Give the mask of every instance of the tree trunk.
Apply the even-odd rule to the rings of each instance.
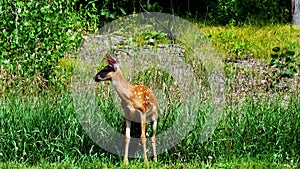
[[[300,0],[292,0],[292,9],[293,23],[300,26]]]

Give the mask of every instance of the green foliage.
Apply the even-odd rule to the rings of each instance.
[[[241,57],[245,56],[247,52],[251,50],[252,49],[248,46],[247,46],[245,42],[239,42],[235,43],[233,42],[229,42],[229,44],[233,46],[230,50],[230,53],[234,54],[237,57]]]
[[[144,12],[144,9],[151,11],[170,11],[170,3],[163,1],[153,1],[141,2],[137,0],[131,1],[127,0],[123,1],[102,1],[96,0],[90,1],[80,0],[62,1],[42,1],[31,0],[24,2],[22,1],[2,0],[0,4],[0,19],[2,23],[0,27],[0,64],[1,82],[10,85],[25,81],[36,81],[44,86],[49,86],[49,84],[63,84],[59,80],[66,81],[66,75],[63,67],[58,64],[60,59],[65,56],[67,52],[74,51],[81,44],[81,37],[78,32],[83,33],[94,32],[105,23],[122,16],[133,13]],[[266,20],[270,19],[286,21],[286,14],[288,10],[286,2],[277,2],[264,1],[259,3],[253,0],[248,2],[241,1],[219,1],[210,1],[212,2],[200,1],[187,3],[174,1],[171,7],[178,6],[178,9],[173,8],[172,10],[183,15],[185,12],[181,9],[187,9],[188,12],[196,11],[202,17],[208,15],[214,20],[219,23],[227,23],[230,21],[238,22],[243,21],[251,16],[255,18],[257,13],[262,19]],[[230,53],[239,56],[243,55],[249,50],[257,50],[244,40],[230,42],[231,49],[227,49]],[[151,43],[154,38],[154,45],[157,43],[169,43],[164,34],[159,32],[150,32],[139,36],[142,38],[136,43]],[[254,4],[258,11],[251,8]],[[229,43],[225,40],[224,44]]]
[[[117,18],[134,13],[145,12],[145,11],[170,13],[195,20],[203,20],[214,23],[221,24],[227,24],[236,25],[243,22],[259,22],[264,24],[267,23],[285,23],[291,21],[291,1],[278,1],[266,0],[262,1],[258,0],[216,0],[208,1],[204,0],[190,1],[172,1],[154,0],[150,1],[128,0],[119,1],[117,0],[92,0],[94,1],[79,0],[75,7],[80,14],[82,20],[86,20],[83,23],[86,30],[95,30],[98,26]]]
[[[89,32],[93,32],[97,31],[97,27],[98,28],[106,23],[123,16],[135,13],[144,12],[142,8],[143,8],[150,11],[159,11],[160,7],[157,2],[145,3],[141,1],[137,0],[121,0],[123,1],[115,0],[94,0],[90,1],[84,0],[78,0],[75,6],[76,10],[80,13],[80,17],[83,22],[81,23],[83,24],[81,29],[82,29]]]
[[[6,78],[16,77],[16,81],[21,81],[27,78],[37,75],[44,81],[47,83],[57,83],[56,76],[59,74],[57,66],[60,60],[66,53],[77,48],[81,41],[81,36],[75,31],[78,27],[72,6],[74,5],[74,1],[36,1],[32,0],[25,3],[24,1],[19,1],[3,0],[0,5],[0,19],[2,23],[0,26],[0,49],[1,53],[0,57],[1,69],[1,73],[5,72],[10,75]]]
[[[283,77],[287,77],[290,78],[294,76],[297,72],[297,70],[300,66],[300,54],[296,55],[297,54],[293,51],[288,50],[286,51],[283,50],[281,51],[280,47],[275,47],[271,50],[275,53],[274,54],[271,54],[272,61],[271,59],[269,66],[274,66],[276,69],[271,73],[279,79]]]
[[[285,47],[289,49],[297,52],[300,46],[300,39],[297,37],[300,33],[300,28],[296,26],[290,25],[285,25],[279,24],[274,25],[270,25],[262,26],[253,25],[235,26],[204,26],[200,28],[206,36],[208,36],[210,40],[215,47],[216,50],[220,53],[220,57],[225,58],[223,59],[246,58],[263,59],[269,61],[270,59],[271,49],[275,46]]]
[[[283,1],[263,0],[265,1],[253,0],[217,0],[215,7],[210,14],[211,18],[216,18],[217,23],[226,24],[236,25],[241,22],[245,22],[247,20],[253,21],[257,20],[261,20],[266,23],[275,22],[288,22],[290,18],[290,14],[289,10],[291,6],[289,2]]]

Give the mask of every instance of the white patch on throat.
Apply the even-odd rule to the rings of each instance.
[[[112,84],[114,87],[116,83],[115,80],[112,80]]]

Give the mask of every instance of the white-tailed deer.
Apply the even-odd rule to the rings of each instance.
[[[153,93],[147,86],[139,85],[135,85],[129,84],[127,80],[124,77],[120,69],[118,61],[112,56],[107,57],[108,65],[95,75],[94,80],[97,82],[108,80],[110,80],[116,91],[118,95],[121,99],[121,106],[124,112],[126,128],[125,133],[125,139],[124,162],[126,164],[128,164],[128,151],[130,140],[130,135],[131,123],[132,121],[136,122],[141,123],[141,140],[143,148],[144,156],[144,160],[147,164],[146,134],[146,125],[147,119],[150,119],[152,127],[152,137],[151,137],[154,159],[155,163],[157,161],[156,146],[156,131],[158,116],[158,103]]]

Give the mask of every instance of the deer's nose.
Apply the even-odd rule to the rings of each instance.
[[[95,80],[93,81],[100,82],[101,79],[99,75],[95,75],[93,79]]]

